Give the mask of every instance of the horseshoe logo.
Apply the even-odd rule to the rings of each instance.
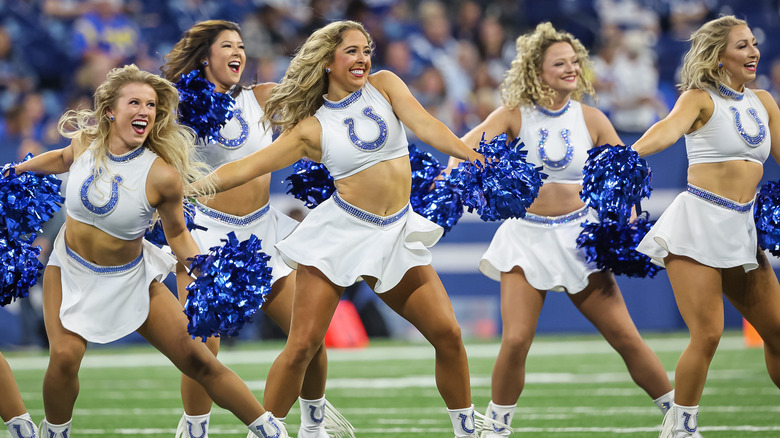
[[[82,183],[80,190],[80,196],[82,204],[90,211],[100,216],[104,216],[112,212],[118,202],[118,189],[119,185],[122,181],[122,177],[118,175],[115,175],[111,183],[111,194],[109,199],[103,206],[97,206],[91,203],[88,194],[90,187],[93,183],[95,178],[94,172]],[[98,170],[98,175],[102,174],[102,170]]]
[[[382,117],[376,114],[371,106],[363,108],[362,114],[378,124],[379,134],[376,139],[369,141],[365,141],[359,138],[355,131],[354,127],[355,123],[353,118],[351,117],[344,119],[343,123],[348,127],[348,133],[350,141],[359,149],[365,151],[374,151],[379,149],[384,145],[387,140],[388,134],[387,124]]]

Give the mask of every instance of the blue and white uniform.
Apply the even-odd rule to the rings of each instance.
[[[295,268],[299,264],[316,267],[336,285],[348,287],[365,276],[376,278],[375,293],[386,292],[398,284],[411,267],[429,265],[432,257],[428,248],[436,243],[444,232],[442,228],[414,212],[408,204],[396,213],[383,217],[365,211],[344,201],[336,191],[333,196],[312,210],[295,231],[276,245],[286,262]],[[403,126],[394,113],[391,105],[374,86],[367,82],[362,88],[337,102],[326,101],[314,115],[319,120],[322,130],[322,162],[336,180],[350,176],[381,162],[408,155],[408,143]]]
[[[530,285],[540,290],[565,291],[572,294],[582,291],[588,284],[588,275],[599,271],[595,264],[587,263],[585,254],[576,247],[576,240],[585,221],[598,222],[597,214],[591,209],[584,207],[566,214],[552,217],[535,215],[528,212],[523,219],[508,219],[498,229],[480,263],[479,270],[490,278],[500,282],[501,272],[509,272],[516,266],[520,267]],[[543,182],[581,185],[583,177],[582,171],[593,143],[584,119],[581,102],[570,100],[561,110],[553,112],[539,106],[525,106],[520,108],[522,123],[519,136],[528,149],[527,162],[544,167],[542,171],[549,176]]]
[[[233,231],[239,240],[246,240],[253,234],[261,239],[263,251],[271,257],[268,263],[272,268],[272,282],[289,275],[292,271],[280,257],[273,245],[288,235],[299,223],[268,204],[264,205],[255,211],[243,216],[237,216],[225,213],[197,203],[194,220],[197,225],[207,228],[206,230],[196,229],[191,232],[202,254],[208,252],[209,248],[222,245],[228,233]],[[220,135],[216,142],[207,144],[199,140],[198,149],[205,162],[214,169],[221,165],[244,157],[269,145],[272,141],[271,130],[260,124],[263,112],[251,89],[244,89],[235,97],[236,102],[233,112],[233,116],[220,131]]]
[[[716,268],[727,268],[741,266],[746,272],[758,267],[756,255],[758,249],[755,223],[752,214],[754,201],[739,203],[689,184],[686,191],[678,195],[639,244],[637,250],[651,257],[654,263],[664,267],[664,258],[671,253],[689,257],[702,264]],[[753,91],[747,88],[742,94],[721,85],[720,90],[706,89],[714,104],[713,114],[704,126],[685,137],[689,165],[700,163],[712,163],[739,160],[746,160],[763,165],[770,153],[771,139],[768,124],[768,113],[760,100]]]
[[[149,312],[149,285],[154,281],[163,281],[175,268],[176,258],[143,239],[142,253],[134,260],[122,266],[103,266],[90,263],[65,244],[65,224],[56,238],[48,265],[61,267],[62,299],[59,315],[64,327],[91,342],[106,343],[116,340],[133,332],[147,319]],[[141,146],[121,156],[107,155],[105,168],[95,177],[95,147],[90,147],[74,161],[70,168],[69,184],[66,189],[65,204],[69,217],[93,226],[119,239],[134,240],[143,236],[151,221],[154,211],[146,196],[146,182],[148,173],[157,155],[145,147]]]

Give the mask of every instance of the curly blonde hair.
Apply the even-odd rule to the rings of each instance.
[[[729,77],[728,72],[719,67],[719,58],[725,50],[728,42],[728,36],[733,28],[739,26],[747,26],[747,22],[732,15],[727,15],[707,22],[694,32],[690,39],[691,47],[684,57],[681,73],[681,82],[678,86],[679,91],[686,91],[692,89],[704,89],[717,86],[720,82],[726,82]]]
[[[185,32],[182,37],[174,46],[168,54],[163,57],[165,62],[161,69],[162,76],[175,83],[184,75],[194,70],[202,68],[202,63],[209,56],[211,46],[222,31],[228,30],[237,32],[243,40],[243,37],[239,25],[234,22],[223,20],[209,20],[198,22]]]
[[[328,80],[324,70],[326,64],[333,61],[336,48],[342,43],[344,33],[349,30],[357,30],[363,33],[369,45],[373,50],[373,41],[363,25],[354,21],[344,20],[331,23],[317,30],[311,35],[307,39],[295,54],[281,82],[274,87],[269,98],[263,108],[265,113],[262,122],[269,122],[274,126],[286,130],[291,128],[306,117],[313,115],[324,102],[323,95],[327,93],[328,85]]]
[[[114,68],[108,73],[106,81],[101,84],[94,93],[94,110],[67,111],[60,119],[58,127],[61,135],[75,140],[82,145],[93,149],[96,161],[95,174],[105,167],[106,157],[109,151],[109,137],[112,124],[105,112],[116,105],[123,87],[131,83],[146,84],[153,88],[157,96],[155,121],[143,145],[153,151],[168,164],[175,168],[179,174],[186,193],[191,194],[192,182],[208,174],[209,169],[202,161],[195,159],[195,145],[196,137],[193,130],[177,123],[175,111],[178,104],[178,92],[170,82],[154,74],[140,70],[132,64],[119,68]],[[208,196],[214,193],[214,185],[208,185],[192,196]]]
[[[560,42],[570,43],[579,60],[581,72],[577,81],[577,88],[571,96],[576,100],[581,100],[585,94],[595,96],[595,91],[592,84],[593,68],[586,49],[582,43],[570,33],[556,30],[550,22],[544,22],[537,25],[534,31],[520,36],[516,39],[517,56],[512,62],[510,67],[500,88],[502,101],[506,107],[513,108],[538,103],[544,106],[552,104],[555,92],[538,78],[542,72],[542,65],[547,49],[554,44]]]

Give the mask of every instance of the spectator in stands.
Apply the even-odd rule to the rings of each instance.
[[[491,397],[485,416],[500,421],[500,426],[492,425],[483,432],[481,438],[497,438],[511,435],[509,427],[525,383],[526,359],[531,346],[547,291],[566,292],[574,305],[599,331],[623,359],[633,380],[650,396],[661,411],[665,412],[674,397],[672,387],[659,359],[643,340],[633,322],[613,275],[608,271],[600,271],[577,246],[576,240],[585,221],[596,221],[595,213],[584,204],[580,196],[583,175],[582,171],[589,149],[597,145],[622,143],[608,119],[597,109],[579,102],[584,95],[594,93],[590,80],[592,73],[587,51],[579,40],[545,22],[517,39],[517,54],[502,86],[503,105],[488,116],[486,120],[463,137],[465,143],[476,149],[481,138],[489,139],[504,133],[510,138],[520,137],[528,147],[528,161],[542,167],[548,176],[524,218],[506,220],[497,231],[479,266],[480,271],[501,284],[502,342],[493,371]],[[457,160],[451,160],[449,167],[455,167]]]
[[[693,436],[698,428],[699,405],[710,365],[724,328],[723,295],[752,324],[763,339],[766,365],[771,379],[780,388],[780,286],[773,269],[757,242],[756,227],[752,212],[757,187],[763,174],[764,163],[770,153],[780,163],[780,109],[770,94],[762,90],[751,90],[745,86],[755,80],[760,55],[754,35],[746,22],[733,16],[724,16],[706,23],[694,33],[682,67],[680,88],[682,94],[669,115],[651,127],[632,147],[643,156],[659,152],[669,147],[684,135],[688,155],[687,190],[677,196],[641,242],[637,249],[665,267],[681,314],[690,332],[690,341],[677,363],[675,378],[676,391],[673,405],[664,418],[660,438],[684,438]]]
[[[770,86],[769,91],[777,103],[780,104],[780,56],[772,62],[770,69]]]
[[[134,60],[140,50],[146,50],[137,26],[123,11],[124,0],[91,0],[89,11],[85,13],[74,23],[72,49],[81,59],[87,59],[96,53],[107,56],[114,60],[115,65],[120,65]]]

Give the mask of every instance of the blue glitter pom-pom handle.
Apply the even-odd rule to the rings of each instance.
[[[524,217],[527,209],[537,197],[545,175],[534,165],[526,161],[527,150],[523,150],[524,144],[517,139],[508,142],[506,134],[495,136],[490,142],[485,142],[483,137],[477,150],[486,158],[486,162],[463,162],[456,168],[451,171],[447,179],[451,185],[457,189],[464,205],[471,211],[476,210],[482,220],[489,221]]]
[[[262,251],[261,240],[252,234],[249,239],[239,242],[234,232],[229,232],[223,245],[212,247],[207,254],[197,255],[192,260],[189,272],[200,272],[199,277],[186,287],[189,293],[184,308],[189,319],[188,332],[192,337],[207,337],[224,335],[231,336],[236,335],[243,326],[265,302],[267,296],[271,289],[272,268],[267,265],[270,257]]]
[[[305,206],[310,209],[315,207],[331,197],[336,190],[334,180],[327,169],[323,164],[306,159],[302,159],[293,164],[293,173],[283,180],[288,184],[287,193],[304,202]]]
[[[591,148],[588,152],[589,156],[583,169],[583,184],[581,194],[582,200],[590,207],[596,210],[601,221],[612,220],[622,224],[627,223],[631,216],[632,207],[638,204],[642,199],[650,196],[651,169],[645,160],[635,151],[629,147],[621,145],[602,145]]]
[[[196,69],[181,77],[175,84],[179,94],[178,116],[179,122],[193,129],[198,137],[209,143],[215,142],[219,137],[221,128],[232,118],[235,101],[229,94],[217,92],[213,83],[201,77],[201,70]]]
[[[759,247],[767,250],[776,257],[780,257],[780,181],[769,181],[762,185],[756,197],[754,209],[754,218],[756,225],[758,243]]]

